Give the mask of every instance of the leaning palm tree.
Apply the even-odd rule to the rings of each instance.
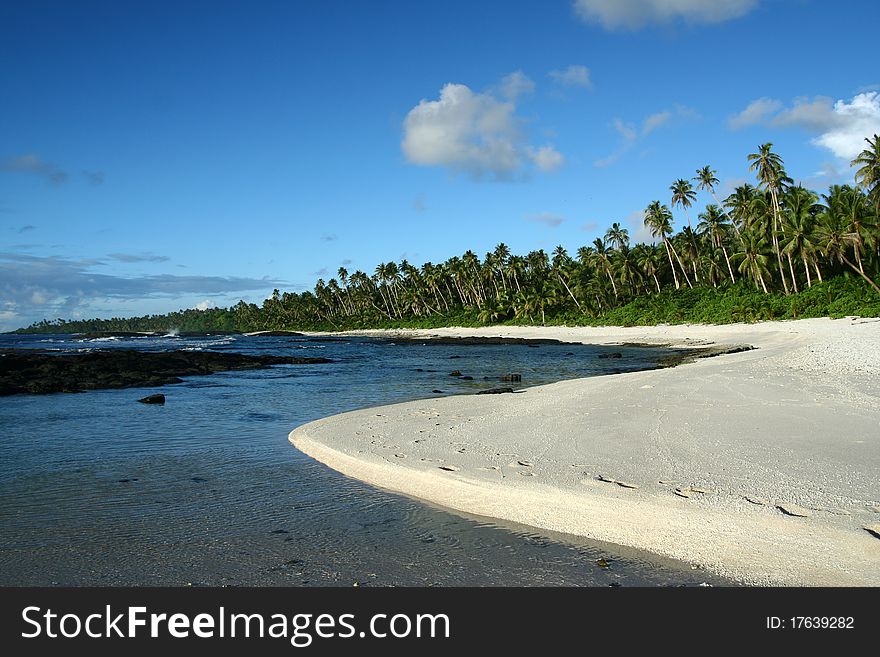
[[[672,214],[665,205],[661,205],[659,201],[652,201],[645,210],[644,225],[649,228],[653,237],[659,237],[666,250],[672,271],[676,289],[680,289],[680,284],[672,258],[673,253],[681,268],[682,273],[690,288],[692,287],[686,271],[676,251],[668,238],[673,233],[672,224]]]
[[[847,256],[849,249],[855,247],[857,237],[850,231],[845,218],[840,215],[827,211],[820,216],[820,224],[817,231],[817,236],[820,247],[829,261],[834,262],[844,263],[851,269],[860,276],[880,294],[880,287],[855,264]]]
[[[677,205],[681,205],[685,212],[689,228],[691,225],[688,209],[696,199],[696,194],[690,182],[684,179],[678,179],[669,187],[672,192],[671,204],[673,208]]]
[[[760,185],[769,191],[772,202],[773,220],[772,237],[774,249],[776,253],[779,267],[779,273],[782,280],[785,293],[789,294],[789,288],[783,267],[781,249],[778,242],[780,208],[778,196],[788,178],[784,170],[782,158],[777,154],[772,152],[772,143],[768,142],[760,146],[758,152],[749,154],[747,158],[750,163],[750,170],[756,172]]]
[[[877,214],[880,215],[880,135],[874,134],[872,138],[864,138],[868,145],[850,164],[859,167],[855,174],[855,180],[857,184],[865,189],[868,194],[874,201]]]

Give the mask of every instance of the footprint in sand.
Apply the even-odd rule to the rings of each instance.
[[[446,471],[455,472],[460,470],[461,469],[457,466],[453,465],[441,465],[443,466],[438,466],[439,469]]]
[[[640,487],[636,484],[619,480],[600,474],[596,476],[597,480],[607,483],[615,484],[623,488],[632,489],[637,489]]]
[[[526,476],[531,477],[535,474],[529,471],[520,471],[519,474],[523,476]]]
[[[794,517],[809,517],[812,513],[808,510],[793,503],[780,503],[775,507],[785,514]]]
[[[498,471],[500,468],[497,466],[491,465],[493,466],[484,466],[478,469],[488,471]]]
[[[534,467],[534,465],[531,461],[525,460],[520,460],[516,462],[521,466],[526,467]]]
[[[753,504],[761,506],[765,506],[769,505],[769,500],[762,498],[750,496],[745,496],[744,499],[749,502]]]
[[[396,453],[393,455],[397,458],[401,458],[402,459],[407,458],[407,455],[403,453]]]
[[[880,524],[873,524],[871,525],[867,525],[862,528],[876,538],[880,539]]]
[[[691,498],[690,491],[684,489],[678,488],[677,488],[672,492],[676,495],[683,498]]]

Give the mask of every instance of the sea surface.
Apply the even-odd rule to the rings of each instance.
[[[332,364],[282,366],[193,377],[175,385],[62,394],[0,397],[0,585],[101,585],[486,586],[631,586],[725,584],[704,571],[642,552],[444,510],[352,480],[310,459],[288,444],[287,433],[302,423],[352,409],[434,396],[464,394],[499,385],[500,375],[521,372],[524,386],[652,367],[671,352],[661,348],[560,345],[451,345],[366,338],[224,336],[79,339],[75,336],[0,335],[0,349],[35,348],[61,353],[100,349],[205,350],[331,358]],[[167,396],[165,406],[138,404],[137,399],[159,391]],[[449,376],[453,369],[475,378],[471,382]]]

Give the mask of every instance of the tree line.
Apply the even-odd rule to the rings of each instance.
[[[786,173],[783,160],[768,142],[746,158],[756,184],[742,184],[724,199],[718,199],[716,172],[708,165],[672,183],[668,203],[655,199],[644,208],[644,223],[656,242],[632,244],[628,229],[615,221],[602,236],[571,254],[562,246],[517,256],[502,242],[482,258],[471,250],[438,264],[427,262],[418,268],[407,261],[380,263],[371,274],[339,268],[335,278],[318,280],[313,291],[298,293],[276,291],[259,306],[242,301],[229,308],[105,320],[39,322],[23,331],[165,330],[238,331],[289,329],[332,329],[512,322],[529,323],[650,323],[658,321],[732,321],[835,314],[880,314],[880,137],[874,135],[851,165],[856,168],[853,185],[833,185],[822,195],[794,183]],[[703,190],[715,200],[693,216],[698,191]],[[674,209],[685,215],[680,231],[675,231]],[[695,307],[715,307],[712,312],[693,313]]]

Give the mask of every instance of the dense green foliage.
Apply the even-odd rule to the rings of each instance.
[[[561,245],[549,255],[542,250],[516,256],[502,243],[481,260],[472,250],[441,264],[379,263],[372,276],[339,268],[336,278],[318,281],[314,290],[299,294],[276,291],[259,306],[242,301],[228,309],[193,310],[127,319],[39,322],[22,332],[64,332],[152,330],[211,331],[303,330],[459,326],[499,323],[594,325],[628,325],[693,322],[714,323],[847,315],[880,316],[880,138],[875,135],[854,162],[856,186],[834,185],[822,196],[792,183],[770,143],[747,157],[759,185],[743,184],[722,202],[717,199],[715,173],[708,165],[698,170],[692,181],[677,179],[671,187],[671,205],[682,207],[688,225],[674,234],[672,211],[658,200],[648,204],[643,221],[659,243],[631,245],[628,230],[614,222],[603,237],[569,255]],[[697,214],[696,229],[690,223],[696,188],[709,192],[716,201]]]

